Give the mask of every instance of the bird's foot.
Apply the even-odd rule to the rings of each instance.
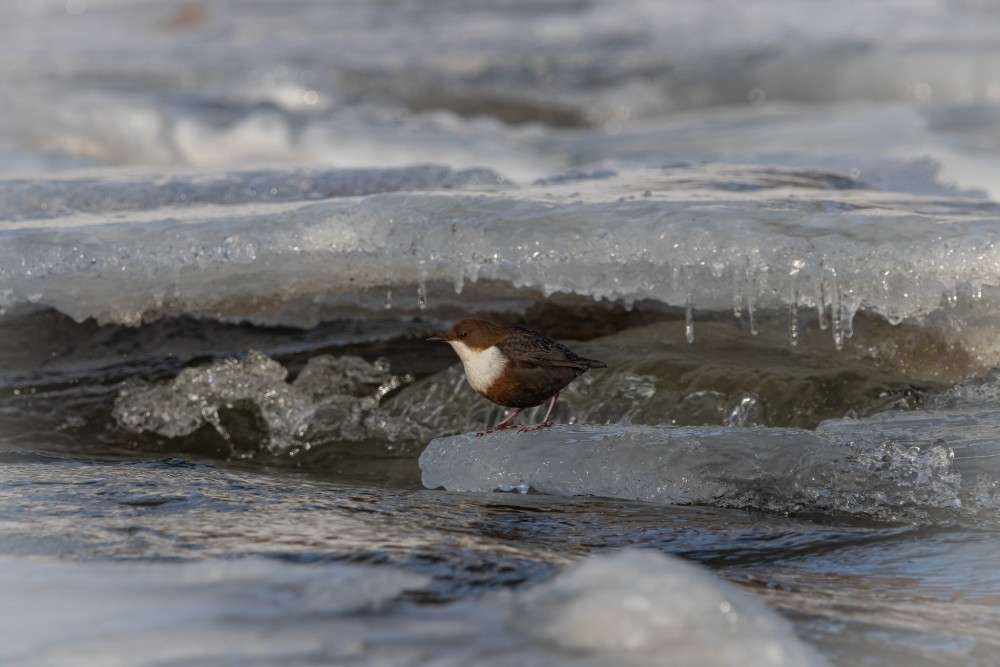
[[[519,429],[523,431],[526,427],[522,425],[518,424],[499,424],[499,425],[481,432],[476,432],[476,437],[480,437],[497,431],[504,431],[514,429]]]
[[[536,425],[527,427],[521,427],[518,432],[527,432],[539,430],[550,427],[553,425],[551,421],[544,421]]]
[[[493,430],[499,430],[520,429],[525,428],[519,424],[501,424],[496,426]]]

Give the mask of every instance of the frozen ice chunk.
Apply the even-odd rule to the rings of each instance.
[[[913,411],[886,411],[861,420],[829,420],[819,425],[818,432],[836,438],[848,437],[867,442],[893,442],[910,455],[923,456],[945,446],[953,459],[953,467],[961,476],[961,503],[966,512],[986,515],[1000,521],[1000,426],[1000,370],[994,369],[983,376],[972,378],[933,397],[924,409]],[[919,475],[917,481],[923,485],[934,484],[933,476]]]
[[[187,436],[208,423],[226,440],[234,439],[222,415],[225,410],[241,411],[241,439],[248,438],[257,442],[231,442],[232,446],[250,455],[259,448],[282,452],[296,443],[305,444],[318,427],[335,432],[336,439],[354,441],[368,437],[370,429],[384,433],[387,418],[378,414],[380,401],[387,394],[413,378],[408,375],[391,375],[387,361],[381,359],[371,364],[358,357],[321,355],[311,358],[293,383],[286,383],[287,369],[260,352],[250,352],[245,359],[228,359],[218,363],[186,369],[170,382],[152,383],[138,379],[125,385],[115,403],[113,414],[119,426],[129,431],[140,433],[146,431],[173,438]]]
[[[703,504],[783,512],[836,511],[885,518],[923,519],[931,511],[960,506],[960,475],[953,469],[951,451],[938,443],[918,450],[883,439],[866,439],[849,432],[828,434],[795,429],[613,425],[561,425],[528,434],[510,430],[479,437],[472,433],[432,440],[419,459],[425,487],[467,491],[486,491],[525,484],[541,492],[559,495],[593,495],[674,504]]]
[[[957,409],[975,407],[993,407],[997,409],[997,418],[1000,422],[1000,368],[994,368],[981,377],[971,378],[964,382],[956,385],[933,397],[928,404],[928,409]]]
[[[800,666],[824,664],[821,659],[797,640],[790,624],[760,602],[695,565],[651,551],[631,550],[612,555],[592,556],[572,566],[551,581],[518,595],[513,625],[529,637],[568,652],[633,659],[643,656],[648,660],[668,655],[670,664],[690,666]]]
[[[133,432],[149,431],[173,438],[189,435],[205,424],[212,425],[226,441],[231,437],[220,419],[220,409],[255,408],[266,428],[259,435],[263,443],[274,448],[285,447],[300,425],[304,425],[314,407],[307,397],[284,382],[288,372],[279,364],[262,353],[252,352],[244,360],[230,359],[207,366],[185,369],[171,382],[154,384],[139,380],[129,383],[121,390],[113,412],[119,425]]]

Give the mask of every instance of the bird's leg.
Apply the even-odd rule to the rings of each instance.
[[[522,412],[523,408],[518,408],[511,414],[502,421],[495,426],[493,430],[504,430],[516,427],[518,425],[509,424],[516,416]]]
[[[490,433],[497,430],[505,430],[513,428],[517,428],[517,425],[507,424],[516,417],[524,408],[519,408],[491,429],[476,434],[477,437]]]
[[[543,429],[552,426],[552,423],[548,420],[553,410],[555,402],[559,395],[557,391],[552,397],[545,415],[543,419],[539,424],[534,426],[521,428],[519,432],[525,432]]]

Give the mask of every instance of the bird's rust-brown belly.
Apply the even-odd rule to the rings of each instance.
[[[532,368],[520,368],[502,373],[485,392],[479,392],[487,399],[502,406],[514,408],[524,408],[540,405],[568,384],[580,374],[580,370],[568,367],[544,368],[534,367]]]

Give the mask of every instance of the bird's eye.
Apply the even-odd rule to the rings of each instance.
[[[465,338],[467,336],[467,332],[464,331],[459,333],[459,337],[461,338]]]

